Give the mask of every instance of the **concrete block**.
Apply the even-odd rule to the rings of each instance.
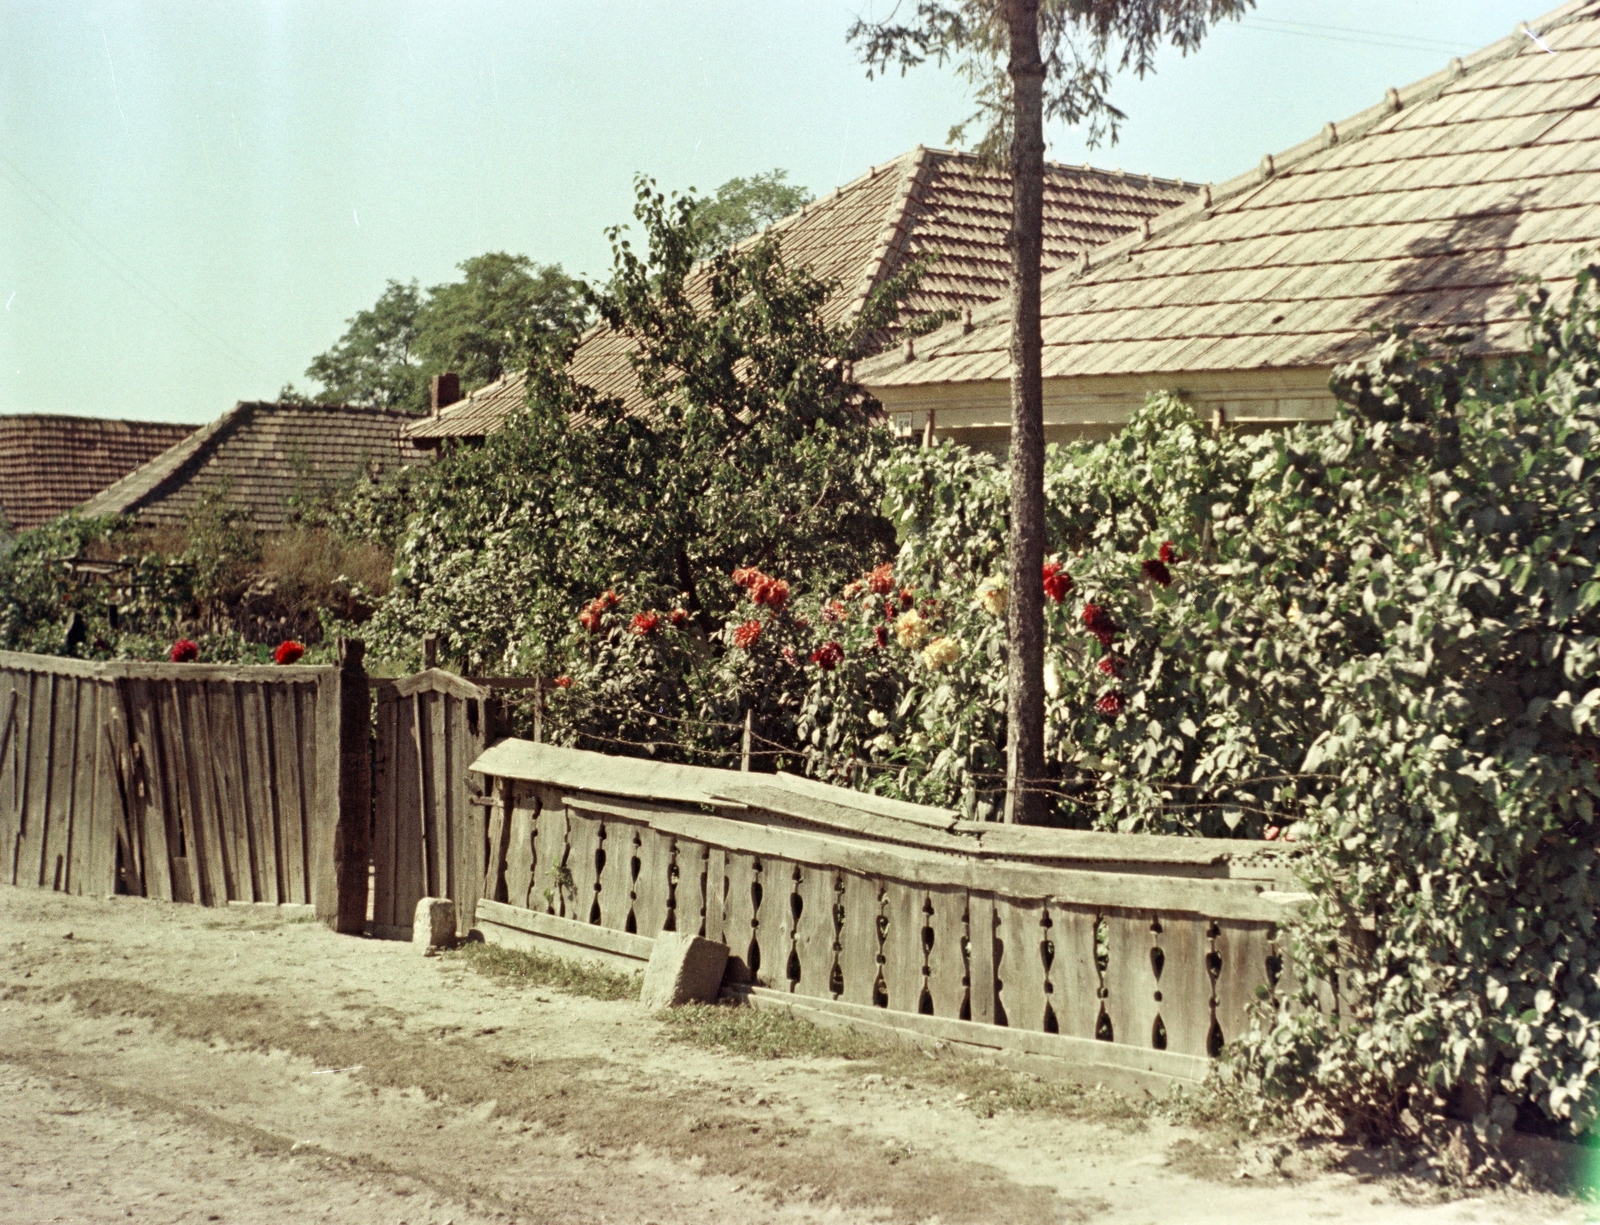
[[[456,928],[455,905],[450,899],[424,897],[417,902],[412,931],[412,941],[415,948],[424,953],[437,949],[450,947],[454,943]]]
[[[718,998],[729,949],[724,945],[689,933],[663,932],[655,937],[653,950],[643,976],[640,1000],[643,1005],[652,1010],[694,1002],[713,1002]]]

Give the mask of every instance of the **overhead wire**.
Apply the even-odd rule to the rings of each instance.
[[[1476,50],[1475,46],[1445,40],[1365,29],[1252,15],[1238,22],[1241,28],[1349,44],[1458,55]]]

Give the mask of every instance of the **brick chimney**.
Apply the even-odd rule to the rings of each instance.
[[[444,408],[460,400],[461,396],[459,376],[452,371],[432,377],[431,388],[431,414],[436,415]]]

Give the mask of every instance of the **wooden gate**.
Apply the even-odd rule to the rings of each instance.
[[[483,796],[481,778],[468,775],[468,767],[492,740],[497,710],[491,691],[444,671],[432,669],[397,681],[372,681],[375,701],[372,858],[374,879],[371,930],[376,936],[409,937],[417,901],[424,897],[445,897],[456,901],[458,933],[464,936],[471,927],[486,868],[486,814],[489,801]]]

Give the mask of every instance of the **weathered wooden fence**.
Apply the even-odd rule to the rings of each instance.
[[[699,933],[730,946],[729,980],[757,999],[782,994],[834,1015],[883,1018],[951,1040],[1117,1063],[1170,1078],[1197,1079],[1225,1042],[1244,1031],[1252,1004],[1285,991],[1289,972],[1279,926],[1300,902],[1280,854],[1259,844],[971,824],[951,812],[884,800],[796,778],[662,765],[508,740],[489,749],[472,768],[498,781],[489,828],[490,856],[477,919],[487,939],[568,947],[636,967],[648,953],[648,939],[665,929]]]
[[[485,823],[487,815],[479,789],[467,769],[489,742],[497,715],[492,691],[446,672],[431,669],[395,682],[375,681],[373,805],[373,933],[382,936],[410,935],[416,904],[423,897],[447,897],[456,900],[460,935],[468,932],[486,869]]]
[[[359,929],[365,910],[368,819],[367,693],[358,644],[342,667],[220,667],[190,664],[100,663],[0,652],[0,841],[9,883],[96,894],[124,893],[217,906],[229,903],[309,904],[343,930]]]

